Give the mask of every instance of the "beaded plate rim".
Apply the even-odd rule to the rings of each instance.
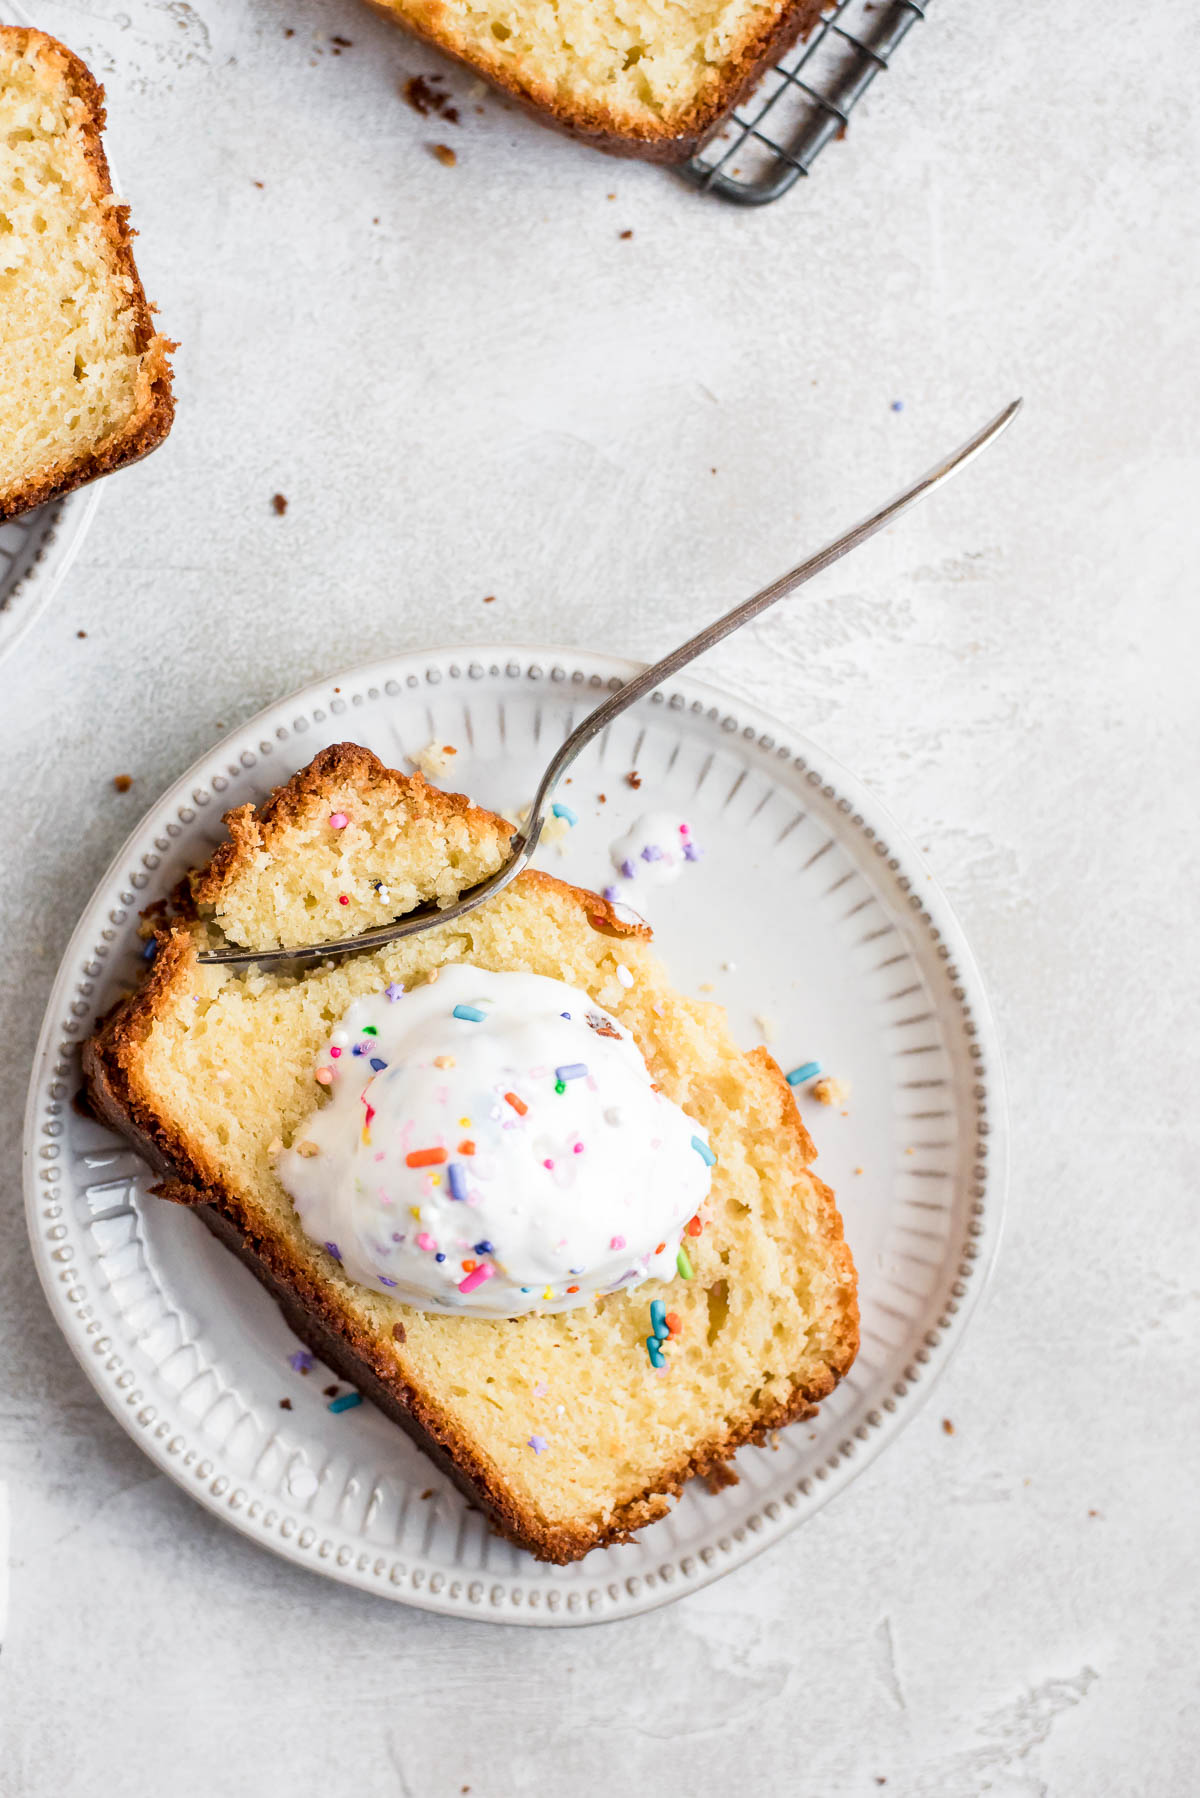
[[[287,1501],[221,1471],[216,1453],[191,1446],[186,1428],[148,1401],[104,1327],[75,1263],[83,1229],[63,1201],[59,1163],[62,1101],[78,1071],[72,1057],[93,1024],[92,991],[126,909],[136,907],[158,861],[153,842],[168,830],[175,836],[217,797],[224,808],[231,784],[312,723],[442,682],[488,677],[613,689],[645,665],[599,652],[525,645],[469,645],[422,650],[375,660],[305,685],[256,714],[205,753],[150,808],[106,870],[66,947],[46,1011],[34,1062],[24,1129],[25,1209],[34,1260],[55,1320],[106,1406],[155,1464],[209,1509],[253,1540],[299,1565],[422,1609],[509,1624],[574,1625],[640,1614],[698,1589],[748,1561],[814,1512],[880,1452],[926,1400],[981,1296],[998,1247],[1006,1193],[1007,1120],[1002,1062],[983,982],[958,920],[915,848],[872,794],[822,749],[769,714],[702,681],[683,679],[655,692],[644,704],[705,714],[710,724],[791,767],[836,808],[845,828],[862,834],[935,944],[957,1005],[972,1067],[975,1114],[967,1231],[945,1253],[956,1274],[941,1312],[891,1384],[888,1396],[807,1475],[700,1549],[637,1575],[599,1577],[586,1589],[561,1590],[494,1573],[457,1579],[423,1558],[369,1549],[289,1514]]]
[[[23,572],[0,588],[0,663],[19,646],[54,599],[71,568],[94,521],[103,486],[97,481],[8,521],[8,526],[23,529],[34,546],[31,552],[27,541],[17,555],[24,564]]]

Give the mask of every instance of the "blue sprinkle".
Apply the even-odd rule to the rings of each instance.
[[[529,1294],[532,1290],[532,1288],[522,1286],[520,1290],[522,1294]]]
[[[554,803],[551,808],[553,816],[566,821],[570,827],[574,827],[578,822],[577,815],[570,807],[560,803]]]
[[[651,1365],[656,1368],[661,1368],[666,1364],[665,1358],[661,1352],[657,1339],[653,1335],[646,1338],[646,1346]]]
[[[337,1414],[358,1406],[363,1402],[362,1395],[357,1392],[349,1392],[331,1401],[327,1408],[332,1413]]]
[[[485,1013],[478,1008],[470,1005],[461,1004],[454,1007],[452,1015],[457,1019],[476,1022],[484,1021]]]
[[[473,1250],[475,1254],[486,1255],[494,1254],[494,1246],[488,1239],[483,1239],[473,1245]]]
[[[559,1015],[568,1021],[572,1020],[571,1019],[571,1014],[568,1012],[564,1012]]]
[[[662,859],[662,849],[657,845],[646,845],[641,852],[641,858],[647,862],[656,862]]]
[[[141,953],[142,959],[148,962],[152,961],[156,956],[158,947],[157,938],[151,938],[146,944]]]
[[[633,879],[635,876],[635,868],[633,862],[627,858],[621,864],[619,872],[627,879]]]
[[[385,1287],[393,1288],[397,1286],[397,1282],[384,1276],[379,1276],[380,1282]]]
[[[358,1042],[353,1045],[351,1050],[352,1056],[356,1057],[361,1056],[365,1051],[368,1045]]]
[[[894,400],[891,404],[891,410],[895,413],[901,412],[904,408],[904,402],[901,400]]]
[[[444,1263],[446,1259],[445,1253],[440,1251],[435,1254],[435,1262],[440,1263]]]
[[[587,1064],[577,1063],[557,1067],[555,1071],[556,1079],[563,1082],[586,1077],[588,1073]]]
[[[665,1302],[656,1299],[651,1302],[650,1312],[652,1333],[656,1339],[660,1341],[666,1339],[669,1333],[665,1320]]]
[[[462,1163],[452,1162],[447,1165],[447,1175],[451,1197],[456,1201],[464,1201],[467,1197],[466,1175]]]
[[[377,1072],[382,1071],[388,1066],[387,1062],[381,1058],[377,1057],[372,1057],[369,1064],[372,1069]]]
[[[333,1258],[339,1262],[342,1260],[340,1249],[336,1243],[331,1242],[325,1242],[324,1246],[327,1251]]]
[[[699,860],[702,852],[690,841],[684,844],[683,852],[685,860],[693,863]]]
[[[821,1074],[821,1064],[816,1061],[809,1061],[795,1068],[785,1075],[788,1086],[795,1086],[810,1081]]]
[[[309,1372],[314,1364],[314,1357],[311,1352],[305,1349],[300,1349],[288,1357],[289,1364],[294,1371],[303,1374]]]
[[[691,1139],[691,1146],[700,1155],[706,1166],[711,1167],[716,1164],[717,1158],[715,1154],[706,1142],[698,1136],[694,1135]]]

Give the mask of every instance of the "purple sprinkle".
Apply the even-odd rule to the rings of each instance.
[[[340,1263],[342,1259],[340,1249],[336,1243],[330,1241],[324,1243],[324,1247],[331,1256]]]
[[[391,1288],[396,1287],[398,1283],[396,1281],[383,1276],[379,1276],[380,1282],[383,1286]]]
[[[615,885],[608,885],[603,888],[602,895],[610,903],[616,901],[618,897],[618,890]]]
[[[379,1057],[372,1057],[369,1064],[372,1069],[376,1072],[383,1071],[389,1065],[386,1061]]]
[[[693,863],[699,860],[702,852],[690,841],[684,844],[683,849],[685,860]]]
[[[901,412],[904,408],[904,402],[901,400],[894,400],[891,404],[891,410],[895,413]]]
[[[392,1235],[392,1241],[399,1244],[405,1242],[405,1236],[403,1233],[395,1232]]]
[[[309,1372],[314,1364],[314,1357],[311,1352],[305,1349],[300,1349],[288,1357],[289,1364],[293,1370],[301,1374]]]
[[[536,1455],[547,1450],[549,1445],[546,1439],[539,1435],[535,1434],[528,1439],[528,1444],[534,1451]]]
[[[466,1175],[462,1164],[458,1162],[450,1162],[447,1167],[447,1174],[451,1197],[456,1201],[464,1201],[467,1196]]]
[[[392,981],[384,990],[384,996],[389,1002],[393,1002],[397,1001],[399,997],[403,995],[405,989],[400,985]]]
[[[563,1082],[586,1077],[588,1072],[587,1065],[582,1063],[576,1063],[556,1067],[555,1072],[556,1079]]]
[[[572,1020],[571,1019],[571,1014],[568,1012],[564,1012],[559,1015],[568,1021]]]
[[[662,859],[662,849],[657,845],[651,844],[645,846],[641,852],[642,859],[647,862],[655,862]]]
[[[620,872],[626,879],[633,879],[635,876],[635,868],[633,863],[630,859],[626,859],[621,863]]]

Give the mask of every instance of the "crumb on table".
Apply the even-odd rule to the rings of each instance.
[[[456,152],[449,146],[445,144],[435,144],[430,146],[432,154],[443,166],[454,167],[457,162]]]
[[[272,498],[272,507],[276,515],[281,516],[287,512],[288,506],[288,500],[282,493],[276,492]]]
[[[955,1433],[955,1427],[952,1421],[948,1418],[943,1418],[941,1426],[944,1434],[952,1437]]]
[[[824,1106],[844,1105],[849,1097],[849,1085],[833,1076],[824,1076],[816,1081],[811,1089],[813,1097]]]
[[[632,770],[625,777],[628,785],[632,788],[636,790],[640,788],[642,784],[642,777],[636,770]]]
[[[113,787],[119,793],[124,793],[130,790],[133,783],[133,777],[127,774],[119,774],[113,777]]]

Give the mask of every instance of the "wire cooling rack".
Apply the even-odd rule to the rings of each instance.
[[[763,205],[778,198],[809,170],[826,143],[845,132],[851,112],[878,74],[887,68],[896,49],[914,23],[924,18],[927,0],[838,0],[810,35],[769,72],[722,129],[679,172],[701,189],[742,205]]]

